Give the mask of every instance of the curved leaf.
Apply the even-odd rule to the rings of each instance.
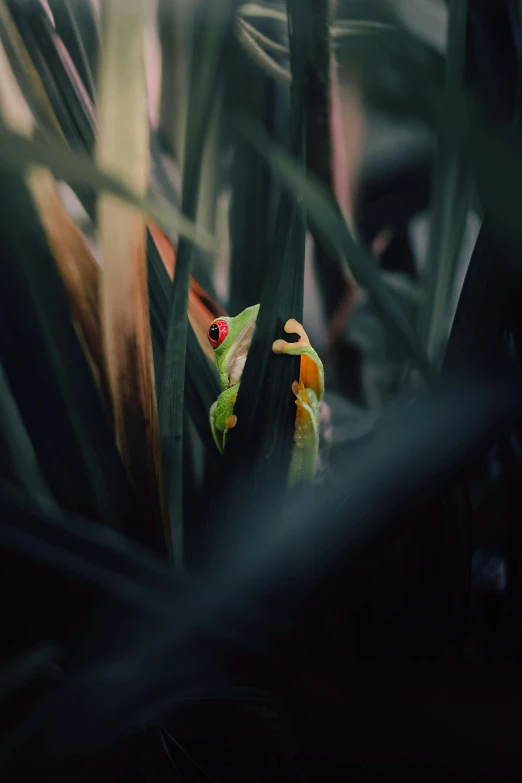
[[[29,164],[39,165],[49,168],[55,176],[73,184],[87,185],[97,190],[109,193],[139,209],[166,231],[174,228],[178,233],[206,251],[212,252],[216,249],[215,240],[205,230],[198,227],[165,200],[139,196],[112,173],[96,166],[88,155],[82,152],[74,152],[62,144],[37,140],[29,140],[0,126],[0,168],[11,171],[18,172],[25,170]]]

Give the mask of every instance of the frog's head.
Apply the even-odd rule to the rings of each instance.
[[[251,342],[259,309],[259,304],[247,308],[235,317],[221,317],[213,321],[208,332],[208,339],[214,349],[216,362],[223,388],[236,384],[240,381]]]

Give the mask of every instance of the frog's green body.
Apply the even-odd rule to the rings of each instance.
[[[320,402],[324,391],[324,376],[322,362],[310,344],[303,328],[296,320],[290,319],[285,326],[285,332],[298,334],[300,339],[297,343],[289,343],[284,340],[276,340],[272,347],[275,353],[301,356],[300,382],[295,381],[292,388],[296,396],[297,409],[294,442],[289,478],[290,484],[305,480],[310,480],[315,477],[319,443]],[[210,423],[214,439],[220,452],[224,452],[228,430],[236,425],[238,419],[234,414],[234,407],[239,389],[241,377],[252,338],[259,309],[259,304],[248,308],[234,318],[219,318],[210,326],[209,339],[215,350],[216,363],[223,391],[210,409]]]

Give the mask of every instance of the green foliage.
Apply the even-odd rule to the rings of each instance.
[[[72,323],[65,292],[26,185],[17,176],[3,174],[2,179],[2,208],[0,212],[2,244],[2,364],[45,478],[56,502],[62,508],[85,515],[133,535],[146,536],[142,521],[137,519],[130,489],[110,431],[109,420]]]
[[[99,603],[106,612],[85,651],[64,632],[64,680],[14,737],[12,746],[50,755],[62,744],[69,755],[100,750],[180,711],[183,701],[222,696],[228,687],[242,706],[262,700],[225,682],[221,636],[269,653],[261,635],[273,632],[299,590],[301,599],[333,567],[359,564],[362,542],[381,546],[385,528],[397,535],[412,503],[422,519],[435,515],[437,541],[464,522],[455,496],[469,497],[468,477],[499,433],[515,445],[521,378],[502,371],[451,382],[436,376],[504,351],[504,336],[512,355],[522,356],[519,317],[521,224],[518,207],[520,94],[509,92],[515,107],[494,121],[494,90],[477,63],[470,102],[469,73],[483,54],[495,75],[514,70],[503,36],[488,48],[488,12],[482,3],[450,1],[446,54],[405,25],[394,3],[204,0],[182,9],[182,0],[160,0],[154,21],[163,47],[160,125],[151,131],[152,170],[148,195],[135,194],[110,168],[96,165],[99,33],[94,2],[50,0],[54,26],[41,0],[0,0],[0,44],[36,126],[30,138],[17,129],[7,90],[0,84],[0,456],[0,543],[27,571],[27,622],[40,644],[33,668],[49,665],[56,628],[47,631],[37,598],[45,594],[54,607],[73,584],[72,604],[84,623]],[[32,194],[29,174],[41,166],[73,187],[88,214],[96,240],[96,199],[107,193],[141,211],[147,219],[147,311],[137,314],[153,352],[155,386],[149,399],[159,419],[162,467],[167,498],[174,564],[166,563],[166,542],[140,507],[107,404],[106,359],[95,366]],[[343,100],[356,86],[368,127],[379,117],[433,139],[427,251],[414,253],[413,269],[389,265],[389,248],[376,250],[387,234],[404,239],[427,204],[393,210],[403,190],[393,190],[367,243],[349,226],[334,195],[331,96],[335,55]],[[330,459],[315,486],[289,493],[286,481],[295,427],[293,383],[299,376],[299,358],[274,355],[272,346],[290,317],[304,322],[309,334],[317,333],[327,374],[321,438]],[[231,315],[259,301],[260,310],[235,409],[237,421],[221,457],[210,434],[209,409],[221,390],[204,333],[224,303]],[[485,216],[452,325],[451,306],[466,263],[462,237],[476,198]],[[372,151],[357,149],[363,167],[352,176],[354,227],[376,206],[366,195]],[[337,309],[352,278],[361,291],[356,307],[339,326]],[[378,195],[389,186],[380,166],[396,163],[393,144],[373,167]],[[229,253],[218,245],[218,200],[231,203],[226,219]],[[318,286],[306,277],[306,234],[313,236]],[[155,225],[174,241],[174,278]],[[359,381],[368,410],[360,411],[349,396]],[[64,598],[59,622],[69,627],[70,608]],[[322,642],[329,634],[321,624],[309,634]],[[15,682],[25,684],[34,674],[28,664]],[[407,403],[387,410],[391,398],[403,393]],[[520,480],[520,465],[513,456],[509,474]],[[122,378],[130,397],[139,379]],[[324,328],[311,314],[314,303],[325,319]],[[511,525],[522,502],[514,495]],[[86,707],[68,727],[78,702]],[[12,642],[18,655],[27,638]],[[128,258],[130,279],[137,261]]]
[[[190,274],[192,270],[194,249],[187,241],[181,239],[178,249],[175,275],[170,300],[170,312],[166,336],[165,357],[159,403],[162,445],[174,554],[178,568],[183,568],[183,437],[186,351],[188,326],[187,309]],[[191,101],[188,109],[182,191],[182,210],[193,220],[197,214],[200,177],[207,129],[212,113],[213,104],[219,84],[220,67],[235,15],[239,0],[227,0],[219,5],[219,13],[203,5],[196,13],[190,82]]]

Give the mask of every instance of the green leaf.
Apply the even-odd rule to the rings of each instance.
[[[419,312],[419,327],[428,357],[437,367],[441,361],[445,342],[449,333],[451,296],[464,233],[472,196],[472,180],[470,162],[467,152],[468,125],[465,110],[466,96],[464,88],[464,79],[467,9],[467,0],[454,0],[450,5],[446,78],[446,88],[441,110],[437,148],[434,164],[434,187],[430,236],[424,284],[424,300]]]
[[[261,46],[267,51],[270,51],[281,56],[286,57],[290,57],[290,51],[288,47],[265,34],[256,27],[247,22],[244,19],[238,18],[238,27],[246,32]]]
[[[0,168],[16,173],[23,171],[30,165],[39,165],[49,168],[55,176],[72,184],[87,185],[99,191],[109,193],[139,209],[166,231],[174,227],[182,237],[186,237],[203,249],[212,252],[215,248],[214,239],[206,232],[188,219],[175,208],[162,199],[139,196],[109,172],[99,169],[85,153],[72,151],[62,144],[27,139],[0,126]]]
[[[51,9],[57,31],[72,59],[81,80],[88,92],[90,99],[94,102],[96,93],[97,73],[97,61],[100,39],[98,25],[92,0],[83,0],[79,2],[75,0],[49,0],[49,5]]]
[[[94,113],[84,86],[79,78],[73,63],[64,50],[63,45],[46,11],[40,2],[20,3],[7,0],[10,14],[15,25],[18,38],[12,31],[7,18],[3,21],[10,47],[9,53],[12,64],[19,63],[22,67],[17,74],[21,87],[29,102],[40,127],[44,129],[51,140],[65,136],[73,148],[85,147],[85,139],[91,139],[91,145],[85,148],[91,153],[94,136]],[[87,195],[92,205],[92,193]]]
[[[249,524],[240,516],[245,499],[255,497],[260,501],[269,495],[276,506],[285,497],[295,425],[295,397],[291,390],[292,382],[299,377],[300,357],[276,356],[272,350],[273,341],[279,337],[287,337],[282,329],[287,320],[292,317],[302,322],[303,306],[305,233],[306,225],[303,206],[285,192],[281,195],[274,231],[266,261],[266,270],[257,323],[243,373],[235,410],[238,420],[237,426],[229,433],[222,469],[223,496],[214,504],[220,508],[219,520],[213,520],[218,535],[224,524]],[[306,77],[311,54],[311,30],[312,18],[309,0],[288,0],[292,77],[290,127],[290,148],[297,161],[296,168],[300,173],[305,164],[306,145]]]
[[[180,240],[172,289],[159,410],[168,502],[176,568],[183,569],[183,435],[186,355],[188,319],[187,312],[189,285],[193,262],[193,248],[184,234]],[[182,209],[189,218],[195,219],[198,207],[198,198],[207,130],[213,109],[213,99],[217,96],[224,51],[233,27],[239,0],[223,0],[218,4],[199,4],[196,12],[192,56],[190,91],[183,170]]]
[[[235,126],[234,117],[239,110],[247,111],[257,118],[269,132],[281,139],[286,138],[287,128],[289,90],[275,81],[256,66],[236,40],[232,40],[228,53],[227,64],[227,89],[225,93],[228,128],[234,147],[231,177],[231,202],[229,216],[230,253],[228,310],[233,316],[247,307],[260,301],[269,258],[280,187],[275,181],[269,166],[255,151]],[[275,37],[278,31],[271,20],[264,22],[263,29]],[[286,121],[283,135],[282,120]]]
[[[59,506],[113,526],[139,539],[143,534],[143,528],[136,512],[136,506],[97,387],[72,323],[66,294],[27,189],[18,176],[3,174],[0,178],[0,240],[3,262],[0,266],[0,359],[47,483]]]
[[[150,329],[147,275],[146,226],[143,214],[103,193],[98,199],[97,209],[102,267],[100,298],[105,367],[116,440],[147,524],[156,528],[154,537],[164,534],[167,551],[171,551],[170,531],[164,490]],[[146,82],[145,39],[148,0],[128,0],[124,10],[118,0],[104,0],[102,7],[103,31],[103,48],[99,71],[98,132],[96,142],[96,157],[99,164],[118,172],[122,180],[139,195],[147,193],[150,175],[150,148]]]
[[[41,50],[44,36],[35,36],[32,24],[37,20],[40,27],[48,34],[49,28],[53,29],[47,14],[39,3],[19,4],[10,0],[0,0],[0,36],[13,72],[41,132],[51,138],[63,138],[63,133],[52,105],[52,100],[44,88],[42,80],[48,77],[52,80],[46,59]],[[34,46],[37,55],[29,56],[27,46]]]
[[[52,505],[53,501],[42,475],[35,453],[3,370],[0,365],[0,475],[6,480],[22,489],[34,499],[43,499]]]
[[[311,176],[307,176],[292,159],[285,150],[271,140],[262,128],[251,119],[243,118],[237,121],[243,132],[260,154],[269,161],[274,171],[294,197],[306,206],[309,221],[313,226],[314,231],[321,235],[325,246],[332,253],[343,259],[360,285],[367,290],[380,317],[390,331],[403,355],[428,376],[431,372],[429,362],[419,347],[415,336],[412,332],[400,308],[380,278],[380,273],[374,257],[359,244],[355,240],[346,224],[336,203],[324,185]]]
[[[333,81],[335,77],[331,37],[331,28],[329,12],[329,0],[312,0],[313,24],[313,59],[308,74],[307,97],[307,161],[308,171],[325,185],[329,192],[334,196],[334,166],[335,152],[333,148],[334,133],[333,124],[334,112],[338,110],[333,103],[333,92],[338,87]],[[326,321],[331,323],[340,307],[355,288],[342,259],[332,253],[325,244],[320,233],[314,230],[312,225],[314,244],[314,268],[317,280],[321,290]],[[343,144],[343,140],[337,139],[337,145]],[[344,160],[338,160],[337,165],[344,163]]]
[[[64,124],[63,131],[69,144],[79,144],[84,151],[90,155],[94,145],[95,123],[94,110],[77,74],[63,55],[63,47],[46,14],[37,9],[29,17],[19,9],[15,15],[22,38],[16,42],[18,49],[11,54],[21,57],[26,66],[28,84],[40,97],[41,110],[39,116],[45,116],[50,123],[55,111]],[[208,411],[219,390],[216,373],[203,353],[195,336],[189,327],[189,360],[186,373],[187,391],[187,409],[196,426],[208,453],[214,456],[215,447],[208,426]],[[156,383],[158,389],[162,376],[171,282],[149,230],[147,236],[148,282]],[[39,62],[48,59],[53,67],[40,69],[39,73],[30,69],[31,60],[28,52],[23,47],[22,39],[30,46],[32,56]],[[81,197],[88,212],[95,218],[93,199],[89,196],[85,202],[86,191],[80,187],[75,188]],[[175,232],[175,222],[166,214],[162,227],[170,237]],[[176,202],[177,196],[171,182],[166,195],[169,197],[159,203]],[[198,259],[197,270],[201,278],[199,283],[206,285],[203,262]],[[158,147],[153,145],[153,153],[160,154]]]
[[[197,430],[198,434],[206,449],[207,454],[217,460],[217,455],[214,442],[210,431],[208,415],[210,407],[220,392],[219,380],[215,368],[204,353],[189,322],[187,329],[187,353],[185,373],[186,392],[185,403],[186,409]],[[165,355],[166,334],[170,307],[169,297],[172,289],[172,283],[153,240],[149,234],[148,245],[149,271],[148,278],[151,313],[151,328],[156,341],[158,354],[156,365],[156,387],[161,388]]]
[[[489,216],[484,221],[471,257],[457,307],[444,357],[444,367],[455,370],[461,370],[475,362],[479,358],[497,355],[507,313],[513,304],[513,292],[519,290],[520,284],[519,272],[512,263],[506,263],[510,257],[506,252],[506,244],[499,239],[498,229]],[[518,265],[519,250],[515,257]]]
[[[282,82],[290,82],[292,78],[290,71],[286,68],[280,65],[266,50],[261,42],[250,31],[244,24],[239,24],[237,32],[238,39],[252,60],[263,70],[270,76]]]
[[[388,23],[369,20],[345,20],[337,19],[331,30],[331,34],[333,38],[340,38],[349,36],[372,35],[390,33],[399,33],[404,35],[404,31],[397,25]]]
[[[287,16],[284,10],[276,8],[270,8],[260,3],[246,3],[240,7],[240,13],[242,17],[266,18],[285,23],[287,22]]]
[[[195,12],[194,4],[175,2],[171,0],[158,0],[157,9],[157,26],[161,51],[161,94],[160,101],[159,134],[162,145],[174,158],[181,174],[184,161],[188,110],[191,97],[189,92],[190,86],[191,46]]]

